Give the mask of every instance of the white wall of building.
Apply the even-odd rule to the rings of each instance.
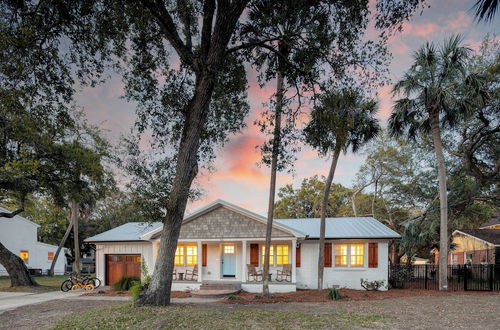
[[[371,281],[376,280],[384,280],[386,285],[388,281],[388,242],[384,240],[336,240],[330,241],[326,241],[333,243],[332,250],[332,267],[325,267],[324,272],[324,288],[329,288],[336,286],[342,288],[359,289],[363,289],[360,283],[361,278]],[[319,245],[318,241],[301,241],[301,267],[297,267],[297,288],[302,289],[317,289],[317,276]],[[364,267],[336,267],[334,262],[335,258],[335,244],[364,244]],[[378,268],[368,268],[368,243],[372,242],[378,243]]]
[[[16,216],[12,218],[0,218],[0,242],[13,253],[19,256],[20,251],[24,250],[28,251],[29,257],[26,263],[28,268],[41,269],[44,274],[50,267],[52,262],[48,257],[48,252],[56,253],[57,246],[42,243],[37,241],[37,231],[38,225],[20,216]],[[57,261],[55,269],[55,274],[64,274],[66,261],[64,250],[62,250]],[[0,264],[0,275],[8,275],[4,267]]]

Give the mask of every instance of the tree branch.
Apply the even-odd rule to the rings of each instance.
[[[203,13],[203,22],[201,38],[201,53],[204,59],[207,58],[210,47],[210,43],[212,34],[212,30],[213,18],[215,10],[215,0],[207,0],[204,2]]]

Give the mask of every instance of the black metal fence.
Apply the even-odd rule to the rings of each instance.
[[[474,291],[500,291],[500,265],[448,265],[448,290],[457,291],[465,290]],[[439,290],[439,265],[410,265],[400,264],[398,265],[391,265],[389,269],[389,283],[391,288]]]

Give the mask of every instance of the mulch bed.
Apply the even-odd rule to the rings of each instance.
[[[273,294],[268,298],[263,297],[261,294],[241,292],[225,299],[219,302],[225,304],[261,304],[291,302],[332,302],[327,296],[327,290],[298,290],[295,292]],[[339,289],[342,296],[341,301],[351,301],[378,300],[403,297],[426,296],[439,296],[462,295],[500,295],[500,292],[491,292],[463,291],[457,292],[451,291],[445,292],[430,290],[393,289],[386,291],[369,291],[346,289]]]

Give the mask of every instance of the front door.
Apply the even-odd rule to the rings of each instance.
[[[236,249],[234,244],[228,244],[222,246],[222,276],[225,277],[235,277],[236,275]]]

